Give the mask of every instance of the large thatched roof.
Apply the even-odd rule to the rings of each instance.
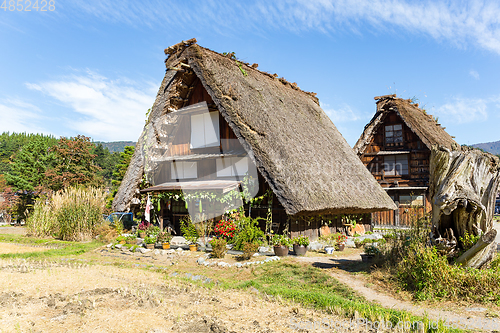
[[[226,56],[196,45],[192,42],[178,44],[165,50],[169,56],[166,62],[167,70],[145,129],[152,126],[162,127],[155,120],[173,113],[186,98],[175,85],[177,77],[190,70],[199,78],[221,114],[235,134],[263,177],[267,182],[288,214],[330,213],[334,214],[372,212],[382,210],[395,209],[394,203],[377,183],[321,108],[314,94],[302,91],[297,86],[270,74],[257,70],[255,65],[250,66],[234,59],[231,55]],[[136,192],[144,170],[144,163],[141,149],[137,149],[114,202],[114,210],[126,210]],[[156,134],[156,142],[147,143],[147,135],[142,135],[137,147],[147,145],[161,145],[163,141]]]
[[[423,142],[430,150],[435,145],[442,146],[451,149],[459,146],[454,140],[437,121],[433,116],[426,113],[410,100],[398,98],[394,95],[387,95],[383,96],[375,97],[377,105],[377,109],[376,113],[371,120],[365,127],[364,131],[353,148],[358,155],[363,153],[370,143],[373,136],[382,124],[389,113],[394,112],[398,114],[404,122]]]

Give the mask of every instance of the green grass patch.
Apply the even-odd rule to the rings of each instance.
[[[287,262],[282,261],[271,263],[254,268],[247,279],[232,279],[226,276],[219,280],[221,287],[228,289],[244,289],[253,287],[269,295],[278,296],[301,304],[310,307],[347,318],[361,318],[371,321],[390,322],[395,326],[401,322],[422,322],[426,332],[464,332],[461,330],[449,328],[440,323],[437,329],[433,329],[429,319],[415,316],[407,312],[389,309],[368,301],[348,287],[318,268]]]
[[[103,243],[94,240],[94,241],[82,243],[56,240],[27,237],[20,235],[2,234],[0,237],[0,242],[16,243],[21,244],[53,247],[57,247],[38,252],[14,253],[0,254],[0,258],[6,259],[11,258],[24,258],[22,259],[36,258],[65,257],[75,255],[80,255],[93,250],[103,245]]]

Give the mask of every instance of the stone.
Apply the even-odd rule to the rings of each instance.
[[[206,261],[205,257],[202,256],[198,258],[197,261],[198,264],[202,264]]]
[[[239,268],[243,267],[242,266],[242,264],[240,263],[236,263],[235,266]]]
[[[345,243],[345,247],[354,248],[356,247],[355,243],[353,239],[349,238],[350,239],[347,239]]]
[[[154,255],[160,255],[160,253],[161,253],[159,249],[155,249],[154,251]]]
[[[179,246],[180,245],[184,245],[188,244],[187,241],[184,237],[180,236],[174,236],[170,242],[171,245],[175,245]]]
[[[259,253],[255,253],[254,252],[253,257],[256,257],[260,255]]]
[[[183,249],[179,247],[179,249],[178,247],[175,251],[178,253],[179,253],[183,252]]]
[[[114,245],[111,243],[105,246],[108,248],[110,248]]]
[[[314,242],[310,242],[308,249],[312,251],[317,251],[323,249],[324,245],[321,243],[317,241],[312,241]]]
[[[139,247],[138,249],[137,247],[137,251],[143,254],[145,254],[152,251],[153,250],[142,248],[143,247]]]
[[[261,253],[263,253],[272,252],[271,248],[263,246],[262,246],[258,248],[258,252]]]
[[[117,249],[120,249],[124,246],[121,244],[116,244],[114,247]]]
[[[167,255],[170,254],[174,254],[176,251],[173,249],[167,249],[169,250],[164,250]]]

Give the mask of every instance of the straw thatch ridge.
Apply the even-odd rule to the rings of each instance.
[[[364,166],[331,121],[320,107],[314,94],[304,92],[296,86],[231,58],[193,44],[189,45],[183,44],[171,52],[166,62],[168,77],[172,70],[180,74],[180,69],[187,68],[192,69],[243,146],[261,174],[267,182],[288,214],[330,214],[359,213],[395,209],[394,203]],[[157,109],[172,110],[169,105],[158,105],[163,100],[168,104],[170,99],[159,95],[168,95],[174,88],[167,86],[160,89],[150,119]],[[121,196],[114,203],[115,207],[127,207],[126,196]],[[122,187],[133,186],[134,181],[123,180]],[[132,177],[127,171],[130,180],[137,179]]]
[[[445,147],[449,149],[455,148],[459,146],[455,141],[436,120],[433,116],[428,114],[423,110],[418,107],[418,104],[413,104],[411,100],[398,98],[394,95],[388,95],[375,97],[377,105],[377,112],[371,120],[365,127],[364,131],[358,140],[354,147],[354,151],[359,155],[364,153],[366,149],[369,145],[373,136],[377,131],[379,127],[383,124],[384,120],[389,113],[396,112],[407,126],[416,134],[429,149],[436,145]]]

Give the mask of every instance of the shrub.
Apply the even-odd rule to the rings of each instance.
[[[291,244],[291,239],[284,235],[273,235],[271,238],[271,244],[274,246],[282,246],[289,247]]]
[[[227,250],[226,246],[227,244],[226,240],[221,238],[215,238],[210,241],[210,243],[212,247],[212,256],[215,258],[224,258],[225,254],[226,254]]]
[[[245,243],[243,246],[243,253],[244,254],[240,255],[241,260],[248,260],[258,251],[259,245],[254,243]]]
[[[196,244],[199,238],[199,234],[197,229],[192,222],[190,216],[187,216],[180,221],[180,228],[183,235],[186,240],[193,244]]]
[[[72,187],[54,194],[50,199],[42,198],[38,199],[35,205],[35,209],[28,219],[27,223],[29,232],[37,236],[44,236],[53,235],[63,240],[72,241],[81,241],[90,240],[93,236],[97,234],[97,227],[103,223],[102,215],[104,210],[105,200],[105,195],[102,190],[95,188],[80,188]]]
[[[232,219],[227,219],[229,220],[221,220],[216,224],[214,228],[214,232],[217,237],[224,238],[226,241],[231,242],[235,235],[236,235],[237,231],[235,223]]]
[[[161,231],[163,232],[158,233],[157,238],[157,242],[160,243],[169,243],[171,241],[172,237],[173,236],[169,233],[165,231]]]
[[[113,241],[118,235],[115,229],[112,227],[107,223],[103,223],[97,226],[96,227],[96,236],[97,234],[99,240],[103,242],[109,243]]]
[[[306,236],[299,236],[292,239],[292,243],[296,245],[308,246],[310,243],[309,238]]]
[[[262,240],[264,236],[264,232],[258,227],[258,222],[262,218],[253,219],[249,217],[241,217],[239,221],[239,225],[238,229],[240,230],[234,238],[233,242],[235,250],[242,250],[245,243],[253,243],[259,245],[263,243]]]
[[[401,288],[411,292],[416,300],[434,299],[443,299],[455,301],[464,301],[486,303],[500,303],[500,290],[498,286],[500,282],[500,273],[498,269],[499,258],[492,262],[489,269],[481,269],[465,268],[459,265],[451,265],[446,255],[440,255],[438,249],[429,245],[429,230],[424,221],[420,220],[407,231],[395,231],[392,238],[385,238],[388,243],[378,246],[382,251],[386,269],[394,275]]]
[[[156,236],[149,235],[144,238],[144,243],[147,244],[155,244],[156,242]]]

